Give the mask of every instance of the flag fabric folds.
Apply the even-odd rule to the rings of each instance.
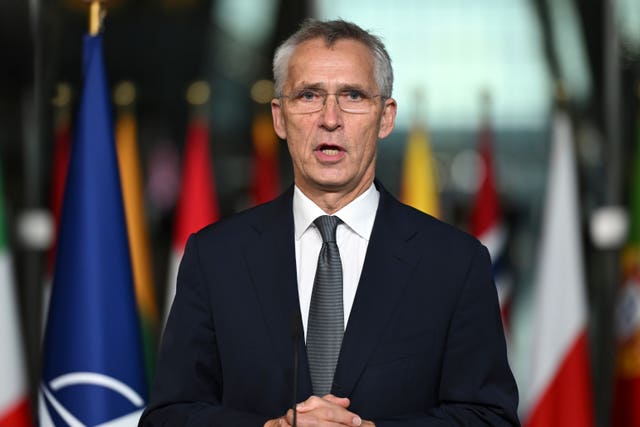
[[[549,173],[542,220],[542,227],[537,267],[534,280],[533,340],[530,352],[532,362],[528,387],[523,392],[523,425],[527,427],[559,426],[568,427],[590,426],[594,424],[587,336],[587,314],[584,269],[582,253],[577,175],[570,119],[566,113],[558,111],[554,117]]]
[[[0,377],[2,381],[0,388],[0,427],[31,427],[32,423],[28,398],[28,389],[23,350],[23,344],[20,333],[18,313],[12,262],[8,243],[4,204],[4,195],[2,191],[2,183],[0,180],[0,341],[2,345],[2,351],[0,351]]]
[[[506,270],[506,256],[507,230],[502,218],[501,205],[496,187],[492,142],[493,138],[493,132],[488,122],[484,122],[479,135],[478,144],[479,158],[481,162],[479,167],[480,183],[471,210],[469,224],[470,232],[480,240],[488,249],[492,259],[494,276],[501,309],[503,324],[508,331],[509,314],[511,303],[512,286]]]
[[[165,302],[165,323],[168,316],[176,291],[176,284],[178,269],[189,235],[209,224],[219,219],[219,210],[209,143],[209,130],[206,121],[195,117],[190,124],[187,135],[182,166],[182,173],[179,197],[174,222],[174,231],[169,263],[168,279]]]
[[[43,349],[43,368],[39,394],[39,416],[41,426],[84,425],[123,426],[136,424],[147,400],[139,324],[136,309],[131,265],[108,93],[102,53],[102,36],[84,36],[84,83],[64,198],[51,299]]]
[[[279,195],[280,191],[279,160],[279,142],[273,128],[271,114],[259,113],[255,117],[252,126],[253,152],[253,166],[252,199],[254,205],[264,203],[273,199]]]
[[[136,299],[142,334],[147,379],[148,385],[152,382],[156,356],[159,319],[152,269],[151,252],[145,213],[143,183],[137,140],[137,129],[134,115],[130,108],[124,107],[119,111],[116,122],[116,143],[129,241]]]
[[[623,282],[618,292],[617,304],[615,316],[616,322],[617,347],[612,422],[613,427],[640,426],[640,272],[640,113],[637,122],[637,142],[633,163],[630,204],[630,228],[627,242],[622,254],[622,268]]]
[[[424,212],[436,217],[440,217],[439,197],[436,176],[435,166],[430,147],[427,131],[419,126],[415,126],[410,133],[405,153],[401,182],[400,195],[400,200],[404,203]]]

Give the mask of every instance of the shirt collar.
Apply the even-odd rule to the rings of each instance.
[[[335,213],[344,223],[362,238],[369,240],[372,230],[379,201],[380,195],[373,182],[370,187],[363,193],[347,205]],[[318,216],[327,214],[310,199],[296,186],[294,186],[293,206],[295,239],[299,240],[304,233]]]

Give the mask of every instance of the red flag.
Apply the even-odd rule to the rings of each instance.
[[[70,117],[66,114],[59,117],[56,124],[54,134],[54,140],[50,194],[50,206],[57,227],[61,212],[65,183],[69,165],[71,149],[71,130]]]
[[[256,205],[269,201],[278,196],[280,192],[279,159],[278,155],[279,143],[278,139],[274,131],[270,114],[258,113],[254,119],[252,127],[253,153],[253,172],[252,193],[253,203]]]
[[[495,179],[493,165],[493,149],[492,145],[493,133],[489,125],[486,122],[481,129],[478,141],[478,151],[481,161],[480,175],[482,179],[476,195],[470,220],[470,226],[472,234],[476,236],[482,236],[487,234],[487,232],[495,228],[496,224],[500,222],[501,216],[501,208],[499,199],[495,185]]]
[[[71,121],[68,103],[56,109],[56,120],[54,132],[54,143],[52,157],[50,189],[50,208],[54,223],[54,236],[57,236],[59,223],[62,207],[65,184],[70,160],[72,140]],[[49,303],[55,258],[57,237],[55,237],[47,254],[47,258],[45,282],[43,286],[43,324],[46,323]]]
[[[502,218],[501,206],[498,194],[496,189],[492,142],[493,138],[493,132],[488,121],[484,122],[480,132],[478,142],[478,151],[480,160],[479,175],[480,184],[470,213],[470,231],[475,236],[488,248],[492,260],[494,271],[494,277],[497,289],[505,330],[508,330],[509,313],[511,304],[512,285],[505,268],[507,235],[506,228]]]
[[[170,266],[166,296],[166,311],[165,320],[168,315],[171,304],[175,295],[178,266],[189,236],[205,226],[219,219],[219,210],[215,185],[211,155],[209,145],[209,131],[207,123],[200,119],[194,119],[188,129],[182,166],[182,175],[179,198],[176,208]]]

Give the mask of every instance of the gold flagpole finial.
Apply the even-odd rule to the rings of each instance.
[[[84,1],[90,3],[89,16],[89,34],[93,36],[97,35],[100,32],[102,21],[106,12],[101,6],[104,0],[86,0]]]

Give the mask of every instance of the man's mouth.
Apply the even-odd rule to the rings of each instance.
[[[317,150],[328,156],[334,156],[341,152],[342,150],[340,147],[332,145],[324,144],[317,148]]]

